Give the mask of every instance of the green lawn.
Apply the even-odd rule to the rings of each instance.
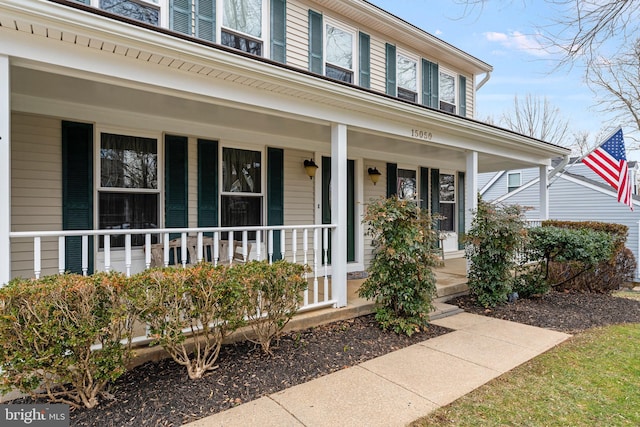
[[[580,334],[557,347],[474,391],[446,407],[441,408],[428,416],[414,422],[412,426],[452,425],[463,426],[640,426],[640,324],[630,324],[594,329]]]

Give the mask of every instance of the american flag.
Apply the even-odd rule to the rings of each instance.
[[[626,204],[633,212],[632,186],[629,177],[628,167],[622,129],[620,129],[594,150],[583,158],[582,162],[590,168],[614,188],[617,192],[618,202]]]

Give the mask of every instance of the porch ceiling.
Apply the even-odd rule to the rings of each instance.
[[[283,146],[299,149],[330,153],[330,129],[329,123],[319,123],[300,117],[283,116],[281,112],[268,110],[252,111],[240,105],[232,106],[227,103],[206,102],[134,88],[14,66],[12,70],[11,84],[13,97],[18,108],[27,100],[47,100],[77,105],[81,108],[98,108],[104,110],[126,111],[141,117],[146,116],[187,123],[187,128],[200,129],[207,127],[214,129],[226,128],[229,134],[246,133],[256,135],[262,134],[279,135]],[[435,142],[418,142],[362,128],[350,127],[348,133],[349,155],[373,160],[380,159],[462,171],[465,167],[466,150],[441,146]],[[499,156],[479,153],[479,172],[502,169],[507,165],[513,169],[524,167],[530,164]],[[216,138],[220,135],[194,131],[190,135],[205,138]],[[140,125],[143,129],[146,123],[141,119]],[[102,118],[105,124],[109,125],[108,118]]]

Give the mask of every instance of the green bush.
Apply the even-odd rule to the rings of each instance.
[[[262,349],[266,353],[271,354],[271,342],[280,337],[285,326],[295,314],[302,299],[302,293],[308,285],[305,275],[308,271],[307,267],[281,260],[270,264],[265,261],[254,261],[243,264],[235,264],[230,271],[230,275],[241,284],[248,294],[246,314],[249,325],[255,337],[255,342],[260,344]]]
[[[131,312],[126,296],[128,282],[123,275],[115,273],[108,274],[100,273],[88,277],[72,274],[50,276],[37,280],[15,279],[0,290],[0,367],[2,371],[2,390],[7,391],[14,387],[34,397],[44,397],[53,402],[65,403],[75,407],[95,407],[108,382],[114,380],[125,372],[125,366],[131,355],[130,344],[134,316]],[[101,348],[91,351],[94,344],[100,344]],[[122,345],[121,340],[130,343]]]
[[[597,231],[589,229],[567,228],[562,228],[550,226],[543,226],[529,230],[531,240],[528,253],[528,259],[537,262],[537,268],[532,270],[529,280],[546,282],[547,286],[561,289],[563,285],[581,276],[589,279],[599,264],[607,261],[611,258],[616,241],[615,237],[604,231]],[[589,271],[590,275],[583,275]],[[560,263],[563,267],[559,268]]]
[[[229,274],[229,267],[223,266],[215,267],[207,262],[188,268],[168,268],[147,270],[134,277],[135,291],[132,296],[137,306],[141,308],[140,318],[149,325],[151,335],[155,338],[154,343],[159,343],[176,362],[186,367],[190,379],[200,378],[208,371],[213,370],[224,338],[231,332],[245,324],[244,315],[246,304],[246,292],[237,278]],[[186,332],[191,338],[188,342]]]
[[[371,202],[367,207],[363,221],[368,227],[367,234],[373,238],[374,256],[368,270],[369,276],[358,291],[360,296],[369,299],[374,299],[376,303],[376,318],[382,328],[409,335],[426,327],[429,313],[432,309],[432,300],[436,290],[435,285],[436,280],[432,269],[440,263],[432,248],[437,246],[437,233],[433,230],[431,216],[425,211],[420,209],[415,202],[400,200],[396,197]]]
[[[490,307],[507,302],[517,280],[518,264],[517,253],[525,248],[527,237],[525,226],[524,208],[516,205],[496,205],[480,200],[470,229],[465,236],[466,248],[466,256],[470,261],[470,267],[468,277],[468,285],[471,293],[482,306]]]

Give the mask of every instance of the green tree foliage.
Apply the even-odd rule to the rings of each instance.
[[[73,274],[50,276],[38,280],[16,279],[0,290],[0,367],[2,371],[2,390],[7,391],[16,388],[35,397],[46,397],[52,402],[66,403],[73,407],[96,407],[107,383],[124,374],[126,364],[131,355],[130,345],[122,342],[130,343],[134,316],[126,296],[128,283],[123,275],[115,273],[107,274],[102,273],[87,277]],[[101,347],[92,349],[97,343]]]
[[[401,200],[395,197],[373,201],[368,205],[363,220],[367,227],[367,234],[372,237],[374,256],[368,271],[370,275],[358,291],[360,296],[369,299],[374,299],[376,303],[376,318],[383,329],[410,335],[427,326],[428,315],[432,308],[432,300],[435,293],[435,276],[432,269],[440,263],[434,252],[438,240],[437,235],[432,226],[432,219],[428,212],[421,209],[412,201]]]
[[[490,307],[507,302],[509,295],[513,290],[518,264],[517,253],[523,249],[527,238],[524,215],[524,208],[516,205],[496,205],[480,200],[471,227],[466,236],[466,256],[471,262],[468,278],[468,285],[471,293],[483,307]]]

